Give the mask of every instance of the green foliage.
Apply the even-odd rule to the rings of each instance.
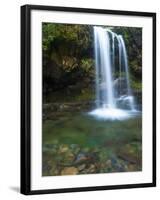
[[[142,30],[141,28],[125,27],[111,27],[112,31],[116,32],[118,34],[122,35],[125,41],[126,46],[128,55],[128,60],[130,68],[131,73],[137,78],[138,77],[140,81],[142,74]]]
[[[91,44],[91,39],[90,37],[92,29],[91,26],[85,25],[75,25],[63,24],[43,23],[43,50],[46,51],[51,51],[55,49],[53,48],[59,48],[57,47],[62,46],[62,48],[63,53],[70,55],[73,55],[70,53],[74,51],[75,53],[79,53],[81,50],[81,52],[89,48],[90,42]],[[65,46],[69,47],[67,49],[63,48]],[[78,48],[80,48],[81,46],[82,50]]]
[[[131,81],[131,86],[134,90],[139,91],[143,90],[142,89],[142,83],[138,81],[134,80]]]
[[[86,73],[90,72],[93,68],[94,67],[94,63],[93,59],[89,58],[84,58],[86,59],[82,59],[81,62],[81,67]]]
[[[65,24],[43,23],[42,26],[42,39],[43,61],[43,78],[44,82],[43,85],[45,94],[47,95],[51,92],[59,90],[63,90],[63,92],[66,87],[66,92],[68,92],[68,88],[73,85],[79,87],[75,90],[80,91],[83,89],[87,91],[93,84],[94,80],[94,68],[95,64],[94,57],[94,50],[93,46],[94,42],[93,33],[93,26],[89,25],[79,25]],[[131,82],[132,87],[139,90],[141,89],[142,67],[142,28],[124,27],[107,27],[118,34],[123,35],[125,42],[127,50],[129,62]],[[117,70],[114,75],[117,77],[119,72]],[[117,64],[118,62],[118,56],[117,58]],[[78,94],[81,96],[81,93]]]

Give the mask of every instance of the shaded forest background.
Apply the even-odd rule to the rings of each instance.
[[[94,100],[95,96],[94,86],[95,76],[94,44],[93,26],[89,25],[78,25],[64,24],[42,23],[42,31],[43,39],[42,43],[43,57],[43,99],[44,103],[53,102],[81,101],[88,100]],[[131,86],[135,95],[141,99],[142,65],[142,28],[124,27],[111,27],[103,26],[109,28],[115,33],[123,35],[127,49],[130,74],[130,78]]]

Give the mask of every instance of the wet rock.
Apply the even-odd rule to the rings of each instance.
[[[47,164],[48,163],[43,163],[42,168],[43,176],[47,176],[51,168],[52,167]]]
[[[59,107],[60,110],[66,110],[70,108],[70,106],[65,104],[61,104]]]
[[[57,118],[62,116],[63,114],[63,117],[65,112],[65,115],[70,113],[72,110],[72,112],[76,112],[81,110],[86,111],[90,110],[91,108],[94,104],[94,102],[92,101],[82,101],[80,102],[70,102],[58,103],[54,102],[56,103],[43,104],[43,119],[46,120],[48,119],[53,120],[57,119]]]
[[[117,163],[117,165],[115,167],[116,172],[124,172],[125,170],[125,166],[123,164]]]
[[[141,171],[141,164],[142,163],[138,164],[138,158],[137,152],[141,152],[140,145],[134,142],[134,144],[128,144],[120,147],[117,152],[109,152],[107,148],[101,149],[97,147],[81,147],[76,144],[58,144],[60,143],[52,144],[48,144],[44,145],[43,152],[43,175],[48,176],[53,175],[51,176],[62,175],[79,174],[102,173],[122,172],[127,171]]]
[[[68,159],[68,161],[72,162],[73,161],[75,157],[73,153],[69,152],[66,156]]]
[[[96,170],[96,168],[94,164],[91,164],[88,169],[89,174],[90,173],[94,173]]]
[[[54,176],[52,175],[58,175],[59,173],[59,171],[56,165],[57,164],[53,165],[52,166],[50,170],[50,175]]]
[[[137,164],[141,165],[141,149],[139,148],[141,145],[137,143],[132,143],[134,144],[126,144],[123,148],[122,147],[118,153],[118,157],[127,162],[131,164]]]
[[[61,159],[59,163],[61,166],[71,166],[72,165],[74,160],[75,160],[75,157],[73,153],[69,152],[64,152],[66,153],[60,154],[57,156],[62,158]]]
[[[75,155],[79,153],[80,149],[79,145],[75,144],[71,144],[70,147],[70,148],[73,153],[74,155],[75,153]]]
[[[93,164],[91,164],[81,172],[84,174],[87,174],[96,173],[96,166]]]
[[[106,162],[106,166],[107,168],[111,168],[112,166],[112,161],[111,160],[107,160]]]
[[[118,158],[114,155],[112,155],[111,158],[111,162],[112,166],[115,166],[117,163]]]
[[[68,145],[60,145],[59,149],[59,153],[63,153],[68,151],[69,149]]]
[[[77,167],[79,171],[81,171],[85,169],[86,165],[85,164],[81,164],[83,165],[80,165]]]
[[[137,171],[138,170],[136,166],[137,165],[131,164],[130,163],[127,167],[127,171]]]
[[[75,161],[74,162],[75,164],[88,163],[93,163],[97,162],[99,158],[98,157],[97,153],[95,152],[80,152],[77,156]]]
[[[86,154],[84,153],[79,153],[77,156],[75,161],[73,162],[76,164],[80,164],[87,161],[88,158]]]
[[[74,167],[66,167],[61,171],[61,175],[74,175],[78,174],[78,169]]]

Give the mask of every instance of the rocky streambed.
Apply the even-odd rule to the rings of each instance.
[[[131,143],[133,144],[128,144],[123,147],[121,147],[117,153],[111,151],[111,149],[103,148],[91,148],[85,147],[81,148],[78,144],[47,144],[43,146],[43,176],[71,175],[82,174],[106,173],[120,172],[139,171],[141,170],[141,158],[140,154],[137,154],[137,151],[142,151],[139,149],[141,145],[138,143]]]

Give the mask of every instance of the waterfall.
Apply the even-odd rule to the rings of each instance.
[[[133,110],[135,109],[134,100],[134,96],[133,98],[132,91],[130,85],[129,77],[128,62],[126,49],[124,41],[122,36],[121,35],[117,37],[119,37],[119,38],[118,42],[119,41],[122,54],[124,57],[124,61],[125,73],[126,83],[127,89],[127,93],[129,101],[130,108]]]
[[[112,70],[111,66],[110,47],[109,34],[103,28],[99,27],[95,27],[95,49],[96,71],[96,89],[97,99],[96,99],[98,107],[99,106],[106,107],[115,108],[115,101],[113,87]]]
[[[90,114],[107,119],[125,119],[129,117],[131,112],[136,111],[135,106],[134,97],[130,85],[129,71],[127,53],[125,44],[124,40],[122,36],[117,34],[106,28],[94,26],[94,38],[95,60],[95,74],[96,96],[96,109],[90,112]]]

